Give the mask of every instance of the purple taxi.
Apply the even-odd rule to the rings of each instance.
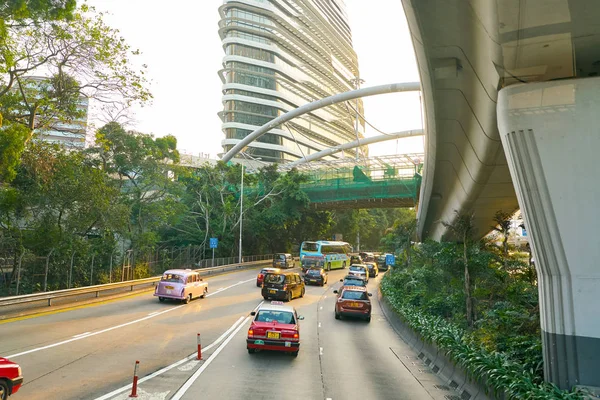
[[[187,305],[191,299],[199,297],[204,298],[208,292],[208,283],[203,280],[199,273],[189,269],[173,269],[165,271],[155,290],[154,296],[158,297],[161,302],[167,299],[183,300]]]

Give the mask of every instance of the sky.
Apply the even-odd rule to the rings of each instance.
[[[159,137],[170,134],[177,137],[179,150],[190,155],[209,154],[212,159],[222,152],[221,141],[224,137],[217,113],[222,110],[221,95],[221,81],[217,73],[222,67],[223,50],[218,32],[219,8],[223,0],[180,0],[175,3],[156,2],[147,0],[87,0],[88,4],[105,13],[104,21],[120,33],[133,48],[141,50],[141,55],[133,59],[135,64],[148,64],[147,75],[151,81],[150,89],[154,97],[152,103],[142,108],[137,107],[133,110],[134,120],[130,128]],[[345,0],[352,32],[354,48],[358,55],[360,74],[365,81],[362,87],[419,80],[412,43],[400,0]],[[397,93],[364,98],[366,120],[385,133],[422,128],[419,93]],[[370,155],[423,152],[423,136],[372,144],[369,150]],[[374,129],[367,127],[366,136],[379,135]]]

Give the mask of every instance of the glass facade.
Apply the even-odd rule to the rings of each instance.
[[[232,0],[225,0],[220,9],[221,20],[219,24],[225,55],[223,62],[223,111],[221,115],[225,137],[224,150],[228,152],[235,143],[266,123],[290,110],[319,99],[353,89],[355,80],[359,75],[357,58],[352,46],[351,35],[343,0],[269,0],[240,2]],[[247,152],[268,162],[284,162],[356,139],[355,126],[356,112],[350,107],[356,107],[356,101],[349,104],[337,104],[302,116],[274,129],[250,145]],[[359,120],[359,137],[363,137],[364,122]],[[362,115],[362,100],[357,105]],[[335,158],[341,155],[327,157]]]

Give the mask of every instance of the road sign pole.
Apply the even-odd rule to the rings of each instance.
[[[214,267],[214,257],[215,249],[213,246],[212,251],[212,267]]]

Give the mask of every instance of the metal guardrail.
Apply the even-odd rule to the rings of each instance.
[[[154,284],[161,279],[162,275],[153,277],[127,281],[121,282],[98,285],[67,289],[16,296],[13,296],[0,298],[0,307],[22,304],[41,301],[47,301],[48,306],[51,306],[54,299],[69,297],[78,295],[95,293],[95,297],[99,297],[100,292],[129,287],[133,292],[134,287],[149,284]],[[273,261],[268,259],[227,265],[209,268],[194,269],[202,275],[212,275],[245,268],[268,263],[269,264]]]

